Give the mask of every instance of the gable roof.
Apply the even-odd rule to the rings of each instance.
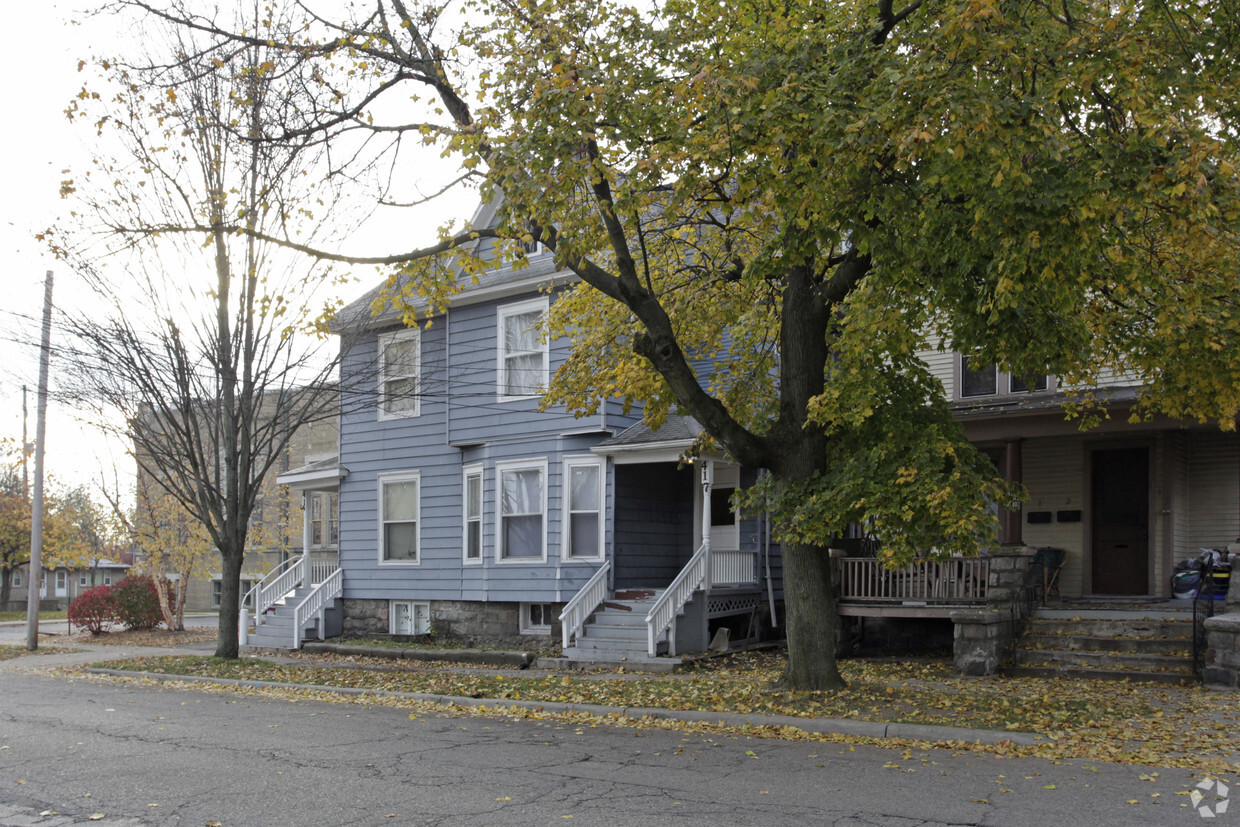
[[[481,273],[476,277],[462,273],[459,267],[454,265],[455,282],[460,291],[450,299],[451,306],[459,306],[533,292],[548,285],[573,283],[579,279],[571,272],[558,269],[549,251],[542,250],[538,253],[529,255],[524,266],[516,269],[510,264]],[[378,316],[372,312],[373,303],[389,290],[386,279],[337,312],[330,325],[334,331],[376,329],[400,323],[402,313],[388,305]],[[502,198],[498,197],[480,205],[471,219],[470,226],[487,228],[495,226]],[[493,239],[478,239],[465,246],[464,250],[485,256],[494,243]],[[420,313],[427,309],[427,303],[422,298],[415,298],[409,303]],[[402,275],[394,289],[397,293],[409,284],[409,277]]]

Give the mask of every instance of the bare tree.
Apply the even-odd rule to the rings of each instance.
[[[250,522],[268,472],[274,468],[299,426],[337,413],[338,395],[333,383],[337,356],[320,324],[330,310],[315,294],[331,277],[329,269],[287,256],[259,239],[265,232],[314,239],[335,203],[332,187],[307,184],[319,159],[317,147],[307,142],[268,139],[296,116],[305,81],[276,48],[251,43],[230,52],[226,64],[185,33],[164,40],[178,59],[171,70],[146,72],[105,63],[114,94],[82,97],[72,117],[87,118],[122,148],[115,156],[97,156],[93,171],[65,189],[85,230],[50,232],[53,245],[100,300],[99,313],[62,320],[77,340],[71,393],[78,404],[95,406],[96,420],[131,440],[141,481],[158,487],[205,528],[219,554],[223,575],[217,656],[237,657],[239,585]]]

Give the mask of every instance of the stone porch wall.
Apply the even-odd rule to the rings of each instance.
[[[550,634],[522,635],[520,629],[520,604],[515,602],[445,601],[427,601],[430,607],[431,635],[434,640],[465,646],[499,646],[526,649],[547,649],[560,647],[561,629],[558,620],[553,621]],[[343,635],[403,639],[390,634],[390,601],[377,599],[343,599]]]
[[[954,625],[953,652],[954,665],[962,674],[976,676],[995,674],[1015,634],[1013,619],[1018,623],[1024,620],[1023,614],[1014,618],[1012,610],[1036,554],[1036,549],[1028,546],[1006,546],[991,553],[987,605],[985,610],[961,610],[950,615]]]
[[[1240,588],[1234,574],[1224,606],[1224,613],[1206,620],[1207,647],[1202,677],[1204,685],[1220,688],[1240,689]]]

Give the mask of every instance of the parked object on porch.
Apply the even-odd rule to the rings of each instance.
[[[1034,582],[1040,585],[1040,595],[1043,603],[1047,602],[1052,590],[1058,598],[1060,593],[1058,582],[1060,574],[1066,560],[1066,552],[1063,548],[1047,547],[1039,547],[1033,562]]]
[[[1172,590],[1173,598],[1178,599],[1192,598],[1196,595],[1201,583],[1201,569],[1187,569],[1172,575]]]

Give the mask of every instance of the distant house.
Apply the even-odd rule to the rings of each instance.
[[[41,574],[39,583],[40,605],[44,610],[65,610],[78,595],[92,588],[103,585],[112,586],[124,579],[131,567],[130,553],[117,551],[116,560],[100,558],[79,566],[58,566],[54,568],[45,568]],[[24,564],[14,569],[8,611],[23,611],[27,604],[29,565]]]
[[[286,450],[264,480],[261,493],[250,521],[241,586],[242,596],[259,580],[292,556],[298,556],[303,550],[303,522],[308,526],[310,540],[308,548],[319,570],[335,570],[337,559],[338,510],[334,493],[322,492],[303,497],[300,491],[292,491],[277,481],[277,477],[295,467],[329,458],[334,465],[338,450],[339,421],[333,416],[301,425],[291,436]],[[190,579],[185,607],[187,611],[214,611],[220,608],[223,578],[217,554],[212,557],[209,574]],[[153,485],[139,467],[138,485]]]

